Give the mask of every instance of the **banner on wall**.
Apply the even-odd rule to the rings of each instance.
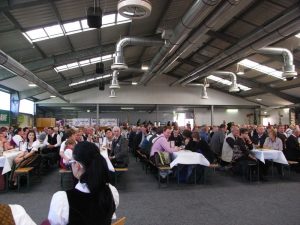
[[[0,124],[9,124],[10,122],[10,118],[9,116],[10,112],[8,111],[4,111],[0,110]]]
[[[114,118],[103,118],[99,120],[99,122],[100,126],[107,127],[111,127],[118,126],[118,119]]]
[[[90,118],[74,118],[72,119],[67,119],[65,120],[66,124],[68,124],[70,126],[77,126],[75,127],[84,126],[90,126]]]
[[[91,121],[91,125],[93,126],[98,124],[97,121],[97,119],[92,118]]]

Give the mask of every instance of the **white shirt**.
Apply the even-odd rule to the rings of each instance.
[[[19,205],[15,205],[9,204],[9,206],[11,209],[15,224],[18,225],[36,225],[36,224],[26,212],[24,208],[23,207]]]
[[[69,205],[67,195],[65,191],[57,191],[53,196],[50,205],[50,207],[48,215],[48,219],[51,225],[64,225],[68,224],[69,214]],[[116,188],[113,186],[109,184],[110,189],[112,193],[115,203],[116,208],[118,207],[119,203],[119,194]],[[85,183],[78,183],[74,188],[78,190],[85,193],[90,193],[90,191]],[[113,219],[117,218],[116,217],[115,213],[112,218]]]
[[[19,135],[17,134],[12,137],[14,138],[12,138],[15,143],[18,148],[19,146],[21,141],[22,142],[23,142],[23,138]]]
[[[38,151],[39,145],[40,147],[40,143],[37,139],[36,141],[34,141],[31,147],[26,145],[28,145],[28,143],[26,142],[22,144],[20,149],[22,150],[20,151],[29,151],[26,149],[31,149],[33,151]]]
[[[60,146],[60,152],[64,152],[65,148],[65,144],[66,140],[62,142]]]
[[[113,138],[110,142],[107,138],[108,137],[104,137],[103,139],[102,146],[107,147],[107,146],[109,143],[112,147],[112,142]]]

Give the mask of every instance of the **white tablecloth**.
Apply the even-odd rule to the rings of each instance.
[[[265,163],[265,160],[268,159],[273,160],[275,162],[283,164],[288,164],[288,163],[282,151],[274,150],[252,150],[252,153],[254,153],[255,157],[261,161],[261,162]]]
[[[171,169],[172,168],[178,164],[192,165],[201,164],[199,165],[209,166],[210,164],[208,160],[200,153],[192,152],[188,150],[180,150],[182,151],[174,152],[173,151],[172,157],[173,155],[173,160],[170,164]]]
[[[115,172],[115,170],[108,156],[108,153],[106,149],[101,149],[100,151],[101,155],[105,158],[106,162],[107,162],[108,168],[110,171]]]
[[[14,150],[5,151],[3,152],[3,156],[0,157],[0,167],[3,167],[2,174],[2,175],[10,171],[11,171],[11,167],[13,163],[13,161],[20,152],[18,149],[14,149]]]

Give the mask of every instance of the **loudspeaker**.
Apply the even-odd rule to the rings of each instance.
[[[100,80],[99,85],[99,89],[100,91],[104,91],[105,89],[105,85],[102,80],[101,82]]]
[[[96,63],[96,73],[99,74],[103,74],[104,72],[104,65],[101,61],[100,63]]]
[[[89,7],[87,11],[87,23],[90,28],[101,28],[102,24],[102,11],[100,7]]]

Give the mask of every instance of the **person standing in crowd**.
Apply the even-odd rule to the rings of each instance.
[[[201,128],[200,133],[200,139],[206,141],[208,144],[209,134],[209,127],[207,125],[203,125]]]
[[[109,156],[109,158],[114,166],[115,167],[127,167],[129,162],[128,151],[128,143],[126,139],[122,135],[121,137],[121,132],[120,127],[115,126],[113,129],[113,135],[114,135],[112,143],[112,150]]]
[[[222,153],[222,149],[225,137],[226,127],[226,125],[225,124],[221,124],[219,127],[218,131],[214,132],[213,137],[212,135],[211,140],[209,144],[210,146],[211,151],[213,151],[216,156],[216,157],[220,158]]]
[[[255,146],[259,148],[263,148],[264,142],[265,144],[265,140],[267,137],[267,133],[266,135],[265,129],[263,125],[258,125],[256,131],[251,138],[252,141]]]
[[[128,141],[128,145],[131,152],[133,151],[134,145],[134,141],[136,134],[137,130],[136,126],[132,126],[131,130],[129,134]]]
[[[73,156],[74,159],[71,164],[73,175],[79,180],[78,184],[73,189],[66,191],[59,191],[54,194],[51,201],[48,216],[49,224],[57,224],[61,225],[72,224],[85,225],[83,224],[94,225],[111,225],[112,217],[119,203],[119,195],[115,187],[111,186],[109,180],[109,170],[106,161],[99,152],[99,150],[95,144],[87,142],[80,142],[74,147]]]
[[[50,126],[48,129],[48,134],[45,139],[44,142],[44,143],[46,146],[47,147],[43,149],[42,152],[44,154],[43,158],[44,164],[47,168],[46,164],[49,162],[52,164],[55,164],[59,159],[59,151],[61,143],[61,137],[57,132],[59,131]]]
[[[102,143],[102,147],[106,148],[108,152],[109,155],[112,147],[113,136],[113,133],[111,129],[112,128],[107,128],[105,131],[105,136]]]
[[[233,155],[234,144],[237,137],[239,137],[240,133],[238,126],[232,125],[231,128],[231,133],[228,134],[225,138],[222,148],[221,163],[220,163],[223,167],[228,165],[231,163]]]

